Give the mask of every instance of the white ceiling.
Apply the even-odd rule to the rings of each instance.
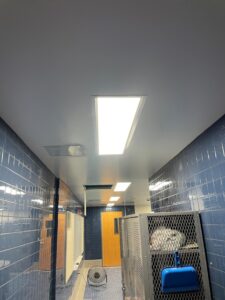
[[[132,185],[122,198],[128,203],[148,204],[148,178],[223,114],[225,110],[225,1],[167,0],[137,0],[96,0],[92,1],[46,0],[0,0],[0,113],[3,118],[56,175],[61,177],[82,201],[83,195],[82,184],[116,183],[118,181],[131,181]],[[95,118],[92,95],[137,95],[146,96],[145,105],[131,143],[123,156],[98,157],[96,149]],[[43,146],[50,145],[60,145],[78,142],[86,147],[86,156],[81,158],[50,158]],[[88,194],[89,204],[94,205],[108,201],[109,193]]]

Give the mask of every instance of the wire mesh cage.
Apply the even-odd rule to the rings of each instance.
[[[123,286],[124,298],[128,300],[131,299],[145,299],[144,284],[143,267],[142,250],[140,246],[141,244],[141,236],[139,218],[130,218],[124,219],[123,217],[120,221],[121,250],[122,276],[122,282]]]
[[[211,299],[206,260],[203,241],[199,214],[196,212],[183,212],[181,213],[145,214],[124,217],[120,221],[121,252],[122,270],[122,279],[124,295],[125,300],[181,300],[203,299],[207,300]],[[175,250],[179,252],[180,259],[183,266],[192,266],[196,271],[199,283],[199,290],[193,291],[174,293],[166,293],[162,290],[161,273],[163,269],[174,266],[174,254]]]

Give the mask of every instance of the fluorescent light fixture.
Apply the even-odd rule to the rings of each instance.
[[[154,184],[149,185],[149,190],[152,191],[156,191],[162,189],[162,188],[171,184],[172,184],[172,181],[159,181]]]
[[[0,191],[4,191],[6,194],[17,195],[21,195],[21,196],[25,195],[25,193],[16,189],[12,188],[8,186],[0,186]]]
[[[118,182],[115,187],[114,191],[117,192],[122,192],[126,191],[129,186],[130,186],[131,182]]]
[[[108,202],[107,207],[111,207],[114,206],[114,203],[109,203]]]
[[[140,106],[141,101],[143,97],[96,97],[96,111],[97,115],[98,131],[99,155],[119,155],[123,154],[124,150],[131,138],[137,123],[137,117]]]
[[[119,200],[121,198],[118,196],[112,196],[111,198],[110,196],[110,201],[115,202]]]

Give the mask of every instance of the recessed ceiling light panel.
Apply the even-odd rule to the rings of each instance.
[[[131,182],[118,182],[115,187],[114,191],[117,192],[122,192],[126,191],[129,186],[130,186]]]
[[[99,150],[98,148],[99,155],[119,155],[123,154],[124,150],[131,138],[137,123],[138,113],[140,110],[142,99],[142,97],[96,97],[96,108],[98,131],[98,142]]]
[[[111,202],[115,202],[119,200],[121,198],[118,196],[113,196],[109,198],[111,199],[110,200]]]
[[[111,207],[114,206],[114,203],[109,203],[108,202],[107,207]]]

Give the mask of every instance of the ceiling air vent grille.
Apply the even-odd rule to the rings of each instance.
[[[112,189],[113,185],[111,184],[96,184],[92,185],[84,185],[84,188],[87,190],[101,190]]]

